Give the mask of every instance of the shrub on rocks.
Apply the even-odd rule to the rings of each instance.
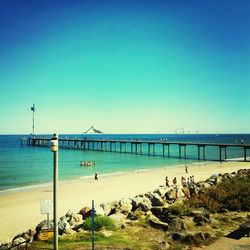
[[[168,208],[168,211],[174,215],[183,216],[189,216],[191,212],[191,211],[190,207],[183,203],[176,203],[172,205],[171,204]]]
[[[100,231],[98,230],[104,229],[109,230],[113,230],[115,229],[115,225],[113,221],[110,217],[104,216],[98,216],[94,218],[94,224],[95,230]],[[87,230],[91,230],[92,226],[92,218],[87,218],[85,223],[84,224],[84,229]]]

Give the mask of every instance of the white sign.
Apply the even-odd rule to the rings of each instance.
[[[52,213],[53,209],[53,201],[51,200],[41,200],[41,214],[48,214]]]

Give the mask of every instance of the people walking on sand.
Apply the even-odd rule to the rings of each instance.
[[[166,187],[170,187],[168,178],[167,175],[165,179]]]
[[[98,180],[98,173],[95,173],[95,175],[94,179],[97,180]]]
[[[193,175],[191,176],[190,177],[190,184],[194,184],[194,175]]]
[[[190,178],[188,178],[187,181],[187,186],[191,185],[190,184]]]
[[[175,176],[173,180],[173,185],[176,186],[177,184],[177,180]]]
[[[181,177],[181,182],[183,187],[186,187],[187,185],[187,183],[185,177]]]
[[[188,167],[189,166],[185,165],[185,172],[188,173]]]
[[[192,176],[189,177],[190,181],[190,184],[192,184]]]

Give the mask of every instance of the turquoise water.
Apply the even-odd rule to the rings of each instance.
[[[147,156],[148,148],[144,144],[143,149],[143,155],[139,155],[111,152],[90,151],[67,149],[59,149],[59,180],[67,180],[71,179],[93,177],[95,172],[98,172],[99,176],[107,174],[113,174],[125,171],[132,171],[141,169],[156,168],[167,166],[171,166],[183,164],[189,164],[197,162],[197,147],[187,147],[187,159],[178,159],[178,146],[171,146],[171,157],[161,157],[162,153],[162,147],[156,147],[156,156]],[[39,185],[45,183],[52,182],[53,174],[53,155],[48,147],[34,147],[23,145],[22,147],[19,140],[20,135],[0,135],[0,191],[19,188],[32,185]],[[84,135],[84,137],[92,138],[117,139],[131,139],[154,140],[158,140],[162,138],[168,138],[169,141],[221,142],[234,143],[243,139],[245,143],[250,143],[250,135],[158,135]],[[243,157],[242,150],[233,148],[228,151],[228,158],[239,158]],[[218,159],[218,149],[214,148],[207,148],[206,153],[207,159]],[[85,168],[80,166],[80,161],[95,161],[97,165],[90,168]],[[82,135],[58,135],[61,137],[75,137],[82,138]],[[130,145],[126,148],[130,151]],[[119,151],[119,144],[116,149]]]

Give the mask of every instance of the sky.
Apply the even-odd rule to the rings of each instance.
[[[31,107],[35,102],[35,130],[36,134],[53,133],[75,133],[80,134],[92,126],[106,133],[174,133],[181,131],[190,133],[249,133],[250,127],[250,0],[216,0],[163,1],[155,0],[124,0],[104,1],[64,0],[60,1],[38,0],[0,0],[0,7],[0,134],[27,134],[32,132],[32,114]]]

